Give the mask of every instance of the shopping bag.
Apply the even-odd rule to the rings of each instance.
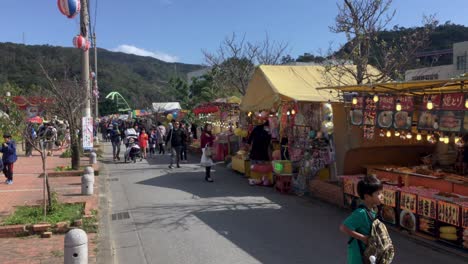
[[[213,154],[213,152],[212,148],[207,145],[206,144],[204,151],[204,155],[209,158],[211,158]]]

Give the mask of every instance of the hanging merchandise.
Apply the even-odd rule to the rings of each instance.
[[[80,0],[58,0],[57,3],[59,9],[62,14],[69,18],[73,18],[79,13],[81,8],[81,4]]]

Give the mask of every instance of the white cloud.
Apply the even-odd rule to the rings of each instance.
[[[120,52],[142,56],[146,56],[151,57],[168,62],[175,62],[179,61],[179,57],[175,56],[162,52],[158,52],[158,51],[154,52],[139,48],[135,46],[129,45],[124,44],[117,47],[117,48],[113,49],[113,51]]]

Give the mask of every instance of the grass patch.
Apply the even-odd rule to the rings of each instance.
[[[83,230],[87,232],[88,233],[97,233],[98,229],[98,226],[95,224],[98,222],[97,215],[98,214],[97,210],[92,210],[91,213],[92,213],[92,217],[88,218],[83,218]]]
[[[65,150],[60,156],[60,158],[71,158],[72,156],[71,149],[69,148]]]
[[[43,207],[37,206],[24,206],[18,207],[15,211],[13,215],[9,216],[3,221],[2,225],[32,224],[34,224],[46,222],[52,225],[58,223],[56,222],[68,221],[71,223],[78,219],[81,219],[84,209],[84,203],[79,203],[77,204],[56,204],[53,210],[47,214],[45,221],[43,215]]]
[[[64,252],[60,250],[55,250],[51,251],[52,256],[57,257],[62,257],[64,256]]]
[[[58,172],[63,171],[69,171],[73,170],[71,166],[57,166],[54,171]]]

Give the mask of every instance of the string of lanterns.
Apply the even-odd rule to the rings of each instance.
[[[452,134],[452,136],[449,136],[448,134],[433,132],[434,133],[428,132],[427,131],[426,140],[426,141],[433,144],[437,143],[436,135],[437,137],[438,135],[439,139],[438,141],[446,144],[449,144],[452,137],[453,137],[453,142],[459,146],[462,146],[464,143],[460,135],[456,134]],[[395,130],[393,134],[396,138],[399,138],[404,140],[406,139],[410,140],[414,137],[412,132],[405,132],[397,130]],[[380,137],[384,137],[391,138],[392,136],[392,132],[391,130],[387,130],[381,129],[379,135]],[[422,131],[418,131],[415,138],[418,142],[423,140],[423,133],[420,132]]]
[[[68,18],[73,18],[80,13],[81,9],[81,1],[79,0],[57,0],[57,5],[60,12]],[[73,46],[84,51],[88,51],[91,45],[91,43],[88,39],[83,36],[79,34],[73,38]]]

